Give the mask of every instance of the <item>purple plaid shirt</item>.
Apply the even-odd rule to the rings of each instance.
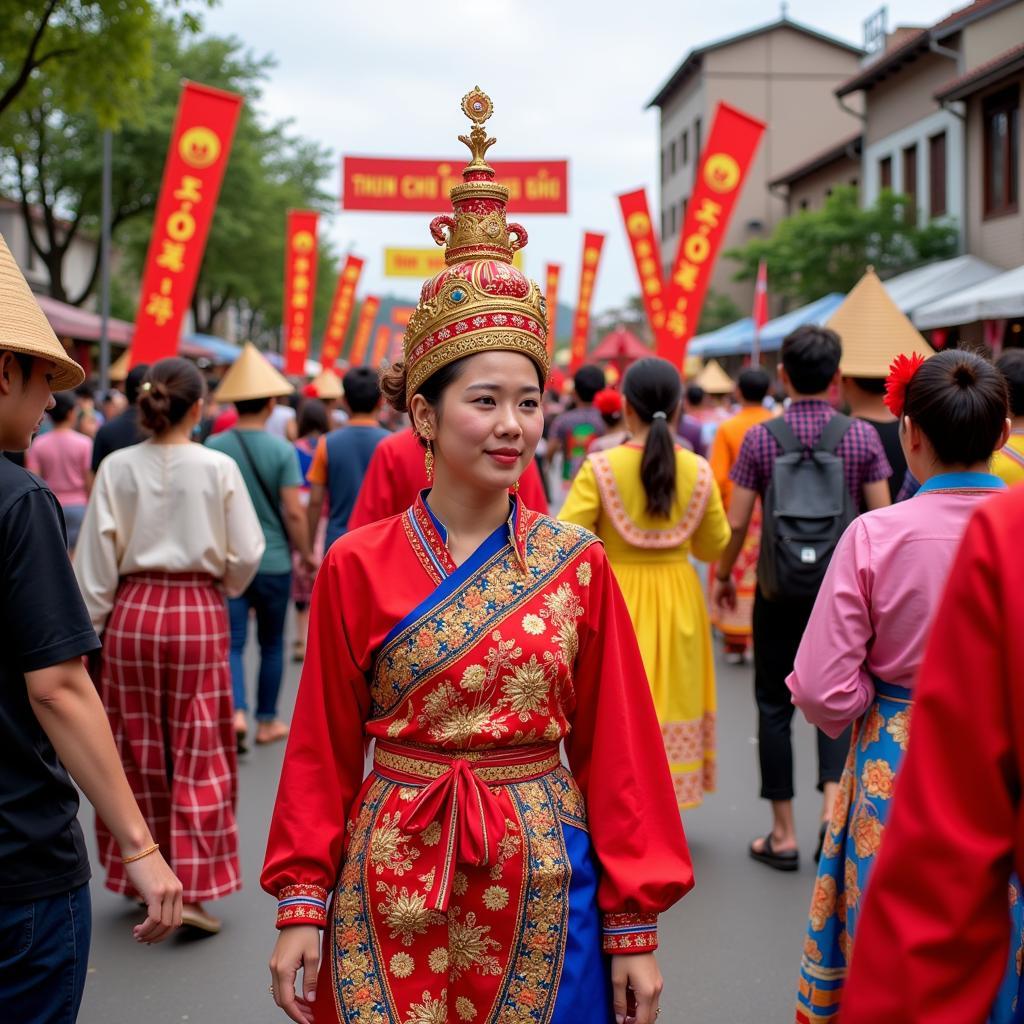
[[[864,510],[863,484],[889,479],[892,471],[877,431],[866,423],[855,419],[837,448],[837,455],[843,459],[846,482],[857,508]],[[762,423],[749,429],[745,436],[736,462],[729,476],[735,484],[757,492],[763,499],[772,474],[775,460],[783,450]],[[826,401],[807,399],[795,400],[784,414],[784,419],[802,443],[809,447],[816,443],[825,425],[836,412]]]

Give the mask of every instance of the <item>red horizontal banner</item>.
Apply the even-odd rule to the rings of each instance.
[[[447,201],[449,190],[462,182],[463,160],[423,160],[344,156],[342,172],[343,184],[342,207],[347,210],[403,212],[438,212]],[[498,182],[510,188],[509,211],[515,213],[544,214],[564,214],[568,212],[568,160],[544,160],[540,161],[500,161],[492,163]]]
[[[129,359],[133,367],[177,354],[182,318],[191,305],[209,231],[226,167],[243,97],[187,81],[183,88],[172,133],[143,276],[141,294]]]

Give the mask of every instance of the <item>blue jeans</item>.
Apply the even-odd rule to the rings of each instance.
[[[250,609],[256,610],[257,636],[261,654],[258,680],[256,721],[273,721],[277,716],[277,706],[284,668],[284,631],[291,590],[291,572],[283,574],[258,573],[244,594],[228,601],[231,635],[230,665],[235,710],[248,711],[246,695],[243,654],[247,643]]]
[[[75,1024],[85,985],[91,935],[91,903],[89,885],[85,884],[69,892],[24,903],[0,904],[0,1016],[5,1024]]]

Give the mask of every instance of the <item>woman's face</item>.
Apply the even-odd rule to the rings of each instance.
[[[462,366],[459,374],[443,393],[437,410],[431,409],[423,399],[414,400],[414,421],[422,434],[425,422],[431,425],[439,476],[446,475],[482,490],[506,490],[516,483],[532,459],[543,430],[542,395],[535,364],[525,355],[511,352],[488,352],[469,357]]]

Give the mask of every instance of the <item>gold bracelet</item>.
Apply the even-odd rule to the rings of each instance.
[[[122,864],[128,864],[142,859],[158,851],[160,847],[160,843],[154,843],[153,845],[131,856],[121,858]]]

